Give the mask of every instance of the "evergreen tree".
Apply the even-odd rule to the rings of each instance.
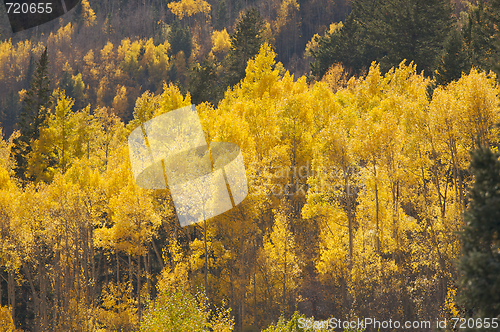
[[[9,137],[12,133],[14,129],[14,125],[16,124],[19,119],[20,112],[21,110],[21,106],[18,100],[19,99],[16,92],[14,90],[10,90],[7,95],[6,101],[3,106],[1,114],[1,122],[3,126],[3,130],[5,137]]]
[[[341,63],[347,68],[359,73],[364,68],[368,68],[371,62],[376,60],[381,63],[381,68],[384,72],[393,67],[397,67],[401,61],[406,60],[415,62],[419,71],[423,70],[426,75],[431,75],[437,57],[441,52],[445,40],[450,31],[453,21],[453,9],[449,0],[438,0],[434,1],[420,0],[358,0],[353,3],[353,9],[342,29],[330,36],[326,36],[318,51],[313,54],[315,62],[312,66],[314,73],[318,76],[323,75],[330,66],[335,63]]]
[[[319,78],[323,76],[334,63],[341,63],[348,71],[359,75],[370,66],[371,61],[377,59],[377,55],[373,53],[374,49],[365,42],[366,38],[366,29],[356,20],[354,15],[349,15],[341,28],[318,39],[319,49],[311,52],[315,60],[311,65],[312,74]]]
[[[463,255],[460,260],[459,268],[463,274],[460,281],[461,289],[461,302],[467,309],[472,311],[473,317],[500,317],[500,167],[499,154],[492,152],[489,148],[481,147],[472,154],[471,168],[475,178],[475,183],[470,194],[471,200],[466,218],[466,225],[461,235],[463,247]]]
[[[445,42],[444,51],[437,65],[437,68],[435,72],[435,76],[436,84],[440,85],[444,85],[460,78],[463,72],[467,73],[470,69],[470,64],[462,37],[460,33],[457,29],[453,29],[450,35]]]
[[[29,180],[26,176],[26,172],[28,164],[28,157],[32,149],[31,143],[39,137],[39,129],[45,122],[48,117],[51,104],[50,95],[51,97],[51,90],[49,86],[50,82],[48,68],[48,58],[47,49],[46,47],[37,64],[35,73],[32,80],[30,89],[23,100],[24,104],[24,108],[21,114],[19,124],[20,136],[14,140],[13,145],[12,153],[16,163],[14,170],[17,177],[24,181]]]
[[[25,89],[29,89],[31,80],[32,80],[33,75],[35,68],[35,60],[33,56],[31,54],[28,67],[26,71],[26,74],[24,78],[24,83],[23,85]]]
[[[228,21],[227,8],[225,0],[221,0],[223,1],[218,2],[217,9],[217,13],[215,25],[216,29],[221,30],[226,26]]]
[[[374,20],[368,21],[368,42],[381,52],[383,56],[380,60],[384,70],[398,66],[402,60],[413,61],[417,64],[417,71],[424,70],[424,75],[431,75],[437,57],[441,52],[445,40],[451,30],[453,19],[453,9],[449,0],[437,0],[433,1],[421,0],[391,0],[382,2],[375,12]]]
[[[472,6],[468,16],[468,21],[464,28],[464,39],[466,43],[471,61],[473,65],[487,71],[494,69],[498,66],[498,61],[500,58],[500,36],[498,32],[498,26],[500,26],[500,0],[484,1],[480,0],[476,6]]]
[[[238,23],[236,27],[236,31],[230,36],[231,40],[231,47],[226,59],[227,61],[227,74],[226,79],[227,85],[231,86],[236,84],[245,77],[245,71],[248,60],[254,57],[259,52],[263,39],[264,21],[259,12],[254,8],[250,8],[245,13],[242,18]]]
[[[494,30],[493,38],[491,38],[493,52],[491,58],[492,70],[496,72],[498,80],[500,77],[500,35],[497,30]],[[489,4],[492,13],[491,18],[493,22],[496,27],[500,26],[500,0],[490,0]]]
[[[490,57],[493,52],[493,47],[491,38],[494,32],[488,6],[485,6],[484,2],[480,0],[477,6],[472,6],[468,15],[468,21],[463,30],[464,39],[468,49],[469,56],[473,65],[484,70],[489,70],[490,66]]]
[[[197,64],[192,68],[188,85],[188,89],[191,94],[191,99],[194,104],[199,104],[203,102],[209,102],[216,105],[222,96],[223,98],[223,92],[219,83],[216,70],[217,64],[205,57],[201,65]]]
[[[62,76],[61,80],[59,85],[61,89],[65,91],[66,96],[73,98],[75,98],[74,93],[74,83],[72,77],[72,75],[70,71],[64,70]]]
[[[183,51],[186,59],[190,57],[192,49],[191,33],[189,27],[182,27],[178,20],[174,20],[172,24],[170,32],[168,38],[168,40],[171,46],[170,55],[176,55],[178,52]]]

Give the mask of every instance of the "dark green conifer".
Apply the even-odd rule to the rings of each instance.
[[[26,175],[29,154],[32,150],[31,144],[34,140],[38,139],[40,127],[45,123],[49,115],[49,109],[51,106],[51,90],[49,86],[50,82],[48,68],[48,59],[47,48],[45,48],[38,63],[32,80],[30,89],[23,100],[24,104],[24,108],[21,113],[20,120],[18,124],[20,132],[20,136],[16,138],[13,142],[12,154],[16,163],[14,170],[17,177],[23,181],[29,180]]]
[[[245,13],[242,18],[238,23],[236,27],[236,31],[230,36],[231,42],[231,46],[226,59],[227,63],[227,74],[226,79],[227,85],[231,86],[236,84],[245,77],[245,71],[248,60],[254,57],[259,52],[263,39],[264,21],[259,12],[254,8],[250,8]]]
[[[368,68],[373,60],[379,57],[374,53],[374,49],[366,43],[367,35],[367,31],[355,17],[356,16],[352,14],[347,17],[345,22],[341,28],[318,39],[319,46],[318,50],[312,52],[315,61],[309,65],[311,65],[312,74],[320,79],[334,63],[341,63],[348,71],[358,75]]]
[[[218,1],[217,9],[217,13],[215,25],[217,30],[222,30],[227,25],[228,21],[227,9],[226,2],[227,1],[223,0],[219,2]]]
[[[465,41],[472,64],[474,66],[484,70],[489,70],[490,66],[490,58],[492,51],[491,37],[493,33],[488,7],[485,6],[482,0],[480,0],[477,6],[472,6],[468,14],[468,21],[463,30],[464,40]]]
[[[203,102],[210,102],[215,106],[223,95],[223,91],[219,81],[216,69],[217,63],[214,62],[205,57],[201,64],[197,64],[192,68],[188,85],[188,89],[191,95],[191,99],[194,104],[199,104]]]
[[[178,20],[174,20],[174,22],[172,23],[170,32],[168,36],[168,40],[171,46],[170,55],[173,56],[177,55],[178,52],[183,51],[187,60],[190,57],[192,49],[192,39],[190,30],[188,26],[184,27],[181,24]]]
[[[475,178],[475,183],[470,193],[469,209],[465,216],[466,225],[461,235],[463,254],[459,263],[459,269],[462,275],[460,281],[461,302],[475,318],[485,318],[500,318],[500,167],[499,154],[492,152],[489,148],[481,147],[473,153],[471,168]]]
[[[321,75],[334,63],[341,63],[347,68],[358,73],[369,66],[372,61],[380,61],[382,71],[386,71],[393,67],[397,67],[401,61],[406,60],[416,62],[418,71],[423,70],[425,75],[430,76],[433,72],[435,61],[442,51],[444,42],[450,31],[454,20],[452,7],[449,0],[355,0],[353,4],[353,9],[346,21],[343,28],[337,33],[324,37],[326,42],[320,43],[320,49],[314,54],[315,62],[312,67],[316,75]]]
[[[453,29],[446,41],[443,53],[438,62],[435,74],[436,85],[444,85],[461,78],[462,73],[468,73],[471,67],[469,59],[465,48],[465,44],[461,35],[457,29]]]

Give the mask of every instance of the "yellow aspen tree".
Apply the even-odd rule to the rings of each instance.
[[[259,231],[255,221],[261,217],[262,210],[254,207],[261,205],[264,200],[262,196],[254,193],[249,195],[234,209],[212,219],[207,225],[207,238],[211,242],[208,262],[209,270],[209,286],[215,284],[210,280],[214,278],[212,271],[220,271],[220,277],[228,281],[215,288],[211,287],[207,292],[213,301],[219,304],[225,296],[229,297],[229,303],[238,316],[237,325],[241,327],[244,321],[256,322],[256,295],[251,306],[246,303],[250,300],[245,297],[248,291],[247,281],[250,276],[255,282],[257,270],[251,267],[251,262],[255,260],[257,248],[256,242]],[[236,113],[234,109],[226,109],[230,114],[225,114],[225,110],[215,116],[217,111],[210,104],[202,104],[197,108],[206,133],[207,141],[211,142],[220,140],[234,143],[241,147],[245,163],[250,166],[250,159],[252,155],[249,130],[244,118],[239,114],[241,107]],[[250,176],[247,169],[247,180],[252,181]],[[256,288],[251,288],[254,295]],[[250,181],[249,186],[253,186]],[[193,255],[197,254],[193,250]]]
[[[269,235],[264,236],[263,248],[260,253],[261,261],[265,265],[266,271],[266,280],[268,284],[264,286],[270,289],[270,300],[273,301],[272,306],[279,304],[277,308],[281,311],[288,312],[290,304],[298,284],[298,278],[300,271],[300,266],[295,253],[295,243],[294,236],[290,229],[288,217],[285,212],[278,212],[276,216],[275,223],[272,230]]]
[[[184,97],[177,86],[172,83],[164,83],[163,88],[163,92],[160,99],[159,104],[159,108],[155,110],[154,116],[157,116],[172,110],[175,110],[182,107],[191,105],[191,98],[189,92]]]
[[[332,91],[335,92],[340,88],[346,86],[347,82],[347,74],[341,64],[333,64],[328,70],[323,77],[321,81],[325,82]]]
[[[473,69],[468,75],[464,75],[456,84],[452,85],[452,91],[459,101],[460,110],[459,125],[464,136],[464,144],[469,149],[473,149],[477,147],[477,143],[482,144],[495,144],[498,140],[498,127],[494,126],[499,122],[499,108],[498,104],[499,96],[499,88],[495,74],[489,74]]]
[[[46,45],[47,45],[49,49],[57,50],[64,54],[69,54],[72,48],[72,37],[74,30],[73,26],[70,21],[66,26],[62,26],[58,29],[56,33],[51,32],[47,39]],[[51,63],[55,63],[54,59],[50,59]],[[58,66],[63,66],[61,65],[65,62],[61,62]]]
[[[265,281],[269,274],[264,270],[265,264],[251,268],[239,267],[234,269],[234,263],[248,260],[247,255],[241,253],[250,251],[252,256],[258,249],[257,245],[262,234],[251,221],[261,217],[264,226],[272,228],[273,216],[272,206],[278,207],[279,197],[268,196],[273,188],[284,188],[279,195],[284,196],[284,191],[290,181],[289,176],[292,163],[290,156],[295,154],[297,166],[306,164],[308,136],[307,125],[311,121],[307,116],[308,108],[302,109],[309,101],[305,93],[307,87],[304,80],[294,83],[292,76],[284,72],[282,65],[274,61],[276,55],[268,44],[264,44],[255,59],[249,61],[246,70],[246,76],[241,83],[228,91],[216,110],[212,113],[211,108],[200,107],[202,123],[207,123],[209,140],[220,140],[233,142],[241,146],[247,168],[250,192],[247,203],[242,203],[242,216],[237,218],[247,225],[241,226],[235,225],[226,229],[221,225],[232,224],[229,220],[220,225],[220,232],[227,232],[232,241],[223,240],[224,247],[238,254],[226,259],[228,278],[231,282],[229,289],[231,295],[237,292],[238,298],[250,289],[253,294],[253,299],[238,299],[238,311],[237,326],[244,321],[257,322],[259,318],[268,319],[269,311],[261,310],[259,303],[272,310],[277,308],[273,301],[275,290],[269,291],[272,283]],[[253,286],[244,286],[241,281],[245,275],[251,278]],[[282,294],[278,299],[283,302]],[[226,220],[222,215],[220,220]],[[268,285],[263,287],[256,285]]]
[[[82,12],[84,20],[84,24],[87,28],[88,27],[95,25],[96,16],[94,10],[92,9],[88,0],[82,0],[81,4],[82,6]]]
[[[135,331],[139,322],[137,314],[137,302],[134,298],[133,293],[133,288],[131,282],[126,282],[118,283],[110,282],[103,288],[102,297],[103,300],[101,308],[99,308],[98,321],[103,325],[110,328],[114,331]]]
[[[374,241],[376,252],[380,253],[383,249],[381,243],[385,231],[382,227],[382,221],[384,216],[382,211],[383,207],[381,203],[381,191],[383,190],[381,162],[387,131],[382,120],[383,110],[378,107],[377,102],[382,93],[380,84],[382,80],[378,66],[371,66],[368,76],[359,88],[364,90],[363,96],[356,101],[358,105],[366,102],[365,107],[370,107],[371,109],[361,111],[365,111],[364,115],[358,119],[355,130],[355,135],[356,139],[353,145],[357,158],[366,160],[366,175],[371,174],[370,182],[373,187],[371,192],[374,196],[374,200],[373,219],[375,228]]]
[[[293,13],[299,11],[300,6],[296,0],[282,0],[278,10],[277,11],[277,17],[274,23],[274,30],[276,35],[280,33],[283,28],[289,23],[291,18],[293,17]]]
[[[128,107],[128,97],[127,90],[126,86],[118,85],[116,89],[116,94],[113,100],[112,105],[115,114],[122,119],[125,118],[127,109]]]
[[[92,128],[95,128],[95,137],[97,141],[95,154],[96,162],[102,168],[106,169],[111,154],[124,142],[126,133],[123,122],[108,108],[100,107],[95,110],[92,119]]]
[[[71,108],[74,104],[73,100],[65,95],[64,91],[59,93],[58,100],[55,110],[49,121],[49,129],[52,133],[55,143],[57,158],[57,163],[62,172],[65,172],[70,162],[73,155],[72,150],[72,144],[74,139],[76,122]]]
[[[172,2],[167,5],[174,15],[176,15],[181,21],[185,17],[190,17],[194,15],[199,13],[207,15],[209,14],[211,7],[209,3],[203,0],[181,0],[176,2]]]
[[[0,306],[0,329],[1,331],[10,332],[14,332],[15,330],[15,326],[11,312],[11,308],[7,306]]]
[[[19,222],[15,215],[18,202],[18,194],[17,189],[10,177],[6,168],[0,167],[0,225],[0,264],[7,272],[7,306],[0,308],[1,313],[0,324],[4,324],[4,329],[8,331],[10,327],[14,327],[15,322],[16,292],[16,280],[15,276],[21,267],[22,262],[19,250],[19,233],[20,229],[17,228]],[[0,140],[1,146],[7,142]]]
[[[50,117],[48,121],[47,127],[42,129],[40,137],[35,143],[35,147],[28,162],[28,170],[29,174],[33,175],[37,180],[50,181],[54,174],[59,170],[64,173],[75,158],[80,158],[85,155],[90,156],[90,132],[91,118],[88,107],[81,111],[74,113],[71,109],[74,103],[73,99],[67,97],[63,91],[56,91],[55,95],[58,99],[54,112]]]
[[[220,62],[228,52],[231,45],[230,41],[230,37],[225,28],[221,31],[214,30],[211,37],[212,43],[212,48],[209,55],[216,57]]]
[[[169,68],[170,67],[169,60],[168,52],[170,48],[170,44],[166,41],[162,44],[155,46],[152,39],[146,40],[145,51],[142,66],[147,73],[149,77],[148,79],[150,87],[156,87],[155,93],[161,93],[161,89],[164,78],[167,77]]]
[[[161,223],[161,220],[154,210],[151,202],[151,198],[147,196],[145,190],[137,188],[135,184],[131,181],[126,188],[121,191],[120,195],[111,199],[110,204],[113,225],[109,232],[111,232],[115,250],[126,253],[129,256],[135,256],[137,260],[136,266],[137,296],[139,319],[141,318],[141,283],[142,275],[141,258],[146,255],[147,249],[147,244],[151,242],[153,237]],[[131,268],[129,265],[129,280],[132,281]]]
[[[494,124],[498,122],[498,87],[493,76],[488,76],[473,69],[468,75],[464,75],[460,80],[451,83],[445,87],[436,89],[429,107],[429,122],[427,134],[431,149],[431,170],[430,174],[433,181],[434,199],[439,209],[436,217],[429,213],[428,221],[431,238],[439,264],[439,268],[436,272],[440,280],[439,291],[439,300],[444,301],[447,295],[448,283],[454,276],[450,273],[452,261],[460,254],[458,240],[455,234],[460,228],[463,223],[463,215],[468,186],[471,180],[467,175],[467,166],[471,160],[468,152],[479,144],[494,144],[497,140],[497,129]]]

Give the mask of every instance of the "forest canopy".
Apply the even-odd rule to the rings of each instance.
[[[372,1],[166,1],[84,1],[60,20],[12,35],[2,18],[0,49],[1,128],[0,149],[0,331],[302,331],[300,319],[326,320],[335,317],[347,320],[370,316],[380,320],[415,321],[500,315],[487,295],[498,278],[484,272],[498,265],[498,210],[497,199],[500,92],[498,82],[498,1],[472,3],[410,0]],[[194,103],[207,142],[229,142],[240,146],[248,180],[248,197],[234,209],[198,224],[181,227],[169,189],[144,190],[135,183],[131,168],[127,140],[130,133],[152,118]]]

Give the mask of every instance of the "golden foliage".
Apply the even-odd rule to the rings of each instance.
[[[278,10],[278,14],[276,19],[274,23],[274,30],[278,33],[289,23],[293,16],[293,12],[298,12],[300,6],[296,0],[282,0]]]
[[[89,27],[95,25],[96,17],[95,13],[91,7],[89,2],[87,1],[89,0],[82,0],[81,4],[82,6],[82,10],[85,23],[84,23],[86,27]]]
[[[11,314],[11,308],[7,306],[4,306],[0,307],[0,331],[5,332],[13,332],[15,331],[15,327]]]
[[[90,93],[85,84],[98,85],[97,98],[104,106],[72,111],[73,101],[60,91],[46,127],[40,129],[40,137],[33,142],[28,169],[40,182],[22,187],[11,177],[10,141],[0,140],[0,206],[1,266],[17,276],[15,281],[38,286],[28,289],[32,298],[41,299],[35,322],[41,324],[43,305],[54,304],[55,318],[61,326],[76,326],[87,314],[109,329],[131,330],[139,325],[139,298],[150,289],[193,291],[207,280],[207,295],[216,306],[229,298],[247,325],[271,322],[280,311],[289,312],[297,302],[308,300],[308,274],[316,276],[326,301],[339,309],[352,300],[354,314],[370,312],[402,319],[409,307],[420,317],[443,310],[457,315],[452,284],[454,276],[453,263],[461,249],[455,233],[461,228],[468,188],[473,180],[466,175],[470,157],[468,152],[480,143],[498,145],[499,91],[495,76],[474,69],[455,83],[436,88],[430,100],[427,93],[429,80],[416,72],[416,66],[402,64],[383,75],[374,62],[365,77],[347,79],[341,66],[332,66],[322,81],[309,85],[304,77],[295,78],[278,62],[271,46],[267,42],[247,65],[245,79],[227,91],[217,107],[206,103],[196,107],[208,142],[223,141],[240,145],[247,172],[249,195],[239,206],[202,224],[180,228],[168,192],[139,189],[133,181],[126,142],[127,133],[156,116],[191,104],[191,96],[172,83],[162,83],[162,91],[146,91],[140,95],[127,80],[142,71],[162,71],[172,62],[186,65],[181,53],[169,60],[167,43],[157,46],[150,40],[123,40],[116,49],[112,43],[84,55],[81,76],[72,75],[81,93]],[[209,322],[218,330],[231,330],[232,321],[225,313]],[[133,120],[126,126],[110,109],[110,105],[120,112],[134,105]],[[214,32],[214,53],[227,48],[227,31]],[[15,47],[7,42],[0,45],[0,60]],[[44,282],[54,298],[40,292]],[[0,62],[1,75],[9,75],[9,69]],[[2,308],[2,316],[9,325],[8,310]],[[145,292],[134,286],[146,280]],[[155,260],[156,276],[147,268]],[[107,280],[101,292],[95,284]],[[63,318],[74,312],[67,325]],[[70,60],[65,69],[75,68]]]
[[[174,15],[176,15],[181,21],[185,17],[190,17],[196,14],[201,13],[207,15],[210,11],[211,7],[209,3],[203,0],[181,0],[176,2],[172,2],[167,5]]]
[[[211,54],[216,56],[219,58],[225,55],[226,55],[230,48],[231,44],[229,35],[226,30],[227,29],[224,29],[221,31],[214,30],[212,34],[212,47]]]

